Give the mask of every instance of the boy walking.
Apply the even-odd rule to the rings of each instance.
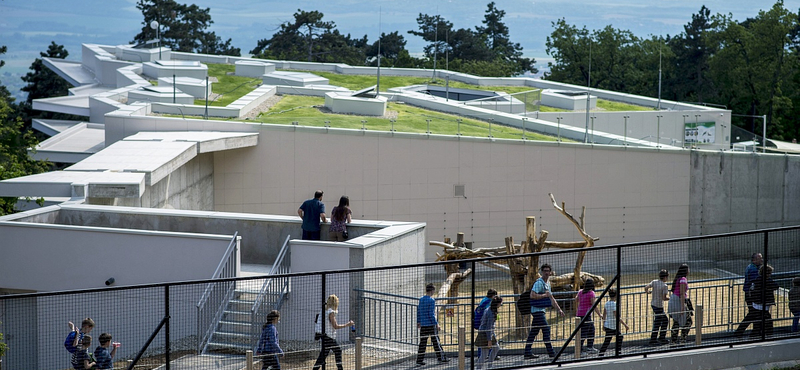
[[[420,338],[416,366],[425,366],[424,357],[427,345],[428,337],[430,337],[437,357],[439,362],[444,363],[449,362],[444,353],[439,341],[438,335],[439,327],[435,312],[435,301],[433,296],[436,287],[432,284],[426,285],[426,294],[420,298],[417,310],[417,324]]]
[[[75,351],[72,356],[71,363],[74,369],[79,370],[83,370],[90,369],[97,364],[87,350],[91,347],[92,338],[89,334],[85,334],[79,343]]]
[[[67,337],[64,344],[69,353],[74,354],[77,349],[79,344],[85,335],[90,333],[95,325],[94,321],[90,318],[87,318],[82,321],[80,328],[76,327],[71,321],[67,323],[69,324],[70,332]]]
[[[99,337],[99,346],[95,349],[94,354],[95,360],[97,364],[95,369],[113,369],[113,359],[115,356],[116,351],[119,346],[119,343],[111,343],[112,336],[107,333],[102,333]],[[112,347],[111,351],[108,350]]]
[[[668,270],[662,269],[659,273],[659,279],[651,281],[645,288],[646,295],[652,293],[651,305],[654,315],[651,337],[648,345],[653,346],[668,344],[670,342],[666,339],[666,335],[669,325],[669,319],[664,310],[663,302],[669,300],[669,289],[666,282],[669,276]]]

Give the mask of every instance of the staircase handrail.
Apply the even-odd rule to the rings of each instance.
[[[253,347],[257,342],[258,336],[258,326],[257,324],[262,304],[265,298],[266,294],[271,288],[274,279],[268,277],[263,284],[255,300],[251,309],[251,324],[253,343]],[[268,276],[284,273],[289,273],[288,269],[286,257],[288,251],[288,247],[291,236],[288,234],[268,274]],[[288,278],[282,278],[283,282],[283,286],[279,288],[282,295],[285,292],[288,285]],[[278,303],[282,300],[278,299]]]
[[[219,292],[215,292],[217,283],[208,283],[196,306],[197,308],[197,322],[198,352],[202,353],[214,328],[221,318],[225,308],[235,289],[236,282],[227,282],[228,287],[225,291]],[[236,231],[213,275],[212,279],[235,277],[239,264],[238,249],[240,237]],[[217,296],[216,303],[216,310],[210,320],[204,320],[204,311],[212,295]]]

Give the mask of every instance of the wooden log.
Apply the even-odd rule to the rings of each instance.
[[[462,232],[458,232],[456,241],[454,244],[454,246],[460,247],[464,247],[464,233]]]

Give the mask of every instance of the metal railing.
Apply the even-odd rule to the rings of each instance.
[[[265,322],[268,311],[272,309],[276,310],[280,309],[282,301],[288,291],[289,285],[289,277],[271,277],[275,275],[283,275],[288,274],[290,269],[288,256],[289,248],[288,248],[291,235],[288,234],[271,269],[268,276],[259,291],[251,310],[250,316],[251,328],[251,347],[255,349],[259,336],[260,329],[259,324]]]
[[[197,351],[201,353],[203,352],[217,324],[220,320],[224,312],[226,305],[233,296],[236,286],[236,281],[227,281],[217,283],[213,282],[209,282],[197,304]],[[239,268],[239,246],[241,238],[236,231],[222,259],[213,274],[212,279],[221,279],[235,277]]]

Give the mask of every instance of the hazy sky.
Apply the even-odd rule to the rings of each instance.
[[[421,38],[408,34],[408,30],[417,29],[416,19],[419,14],[440,14],[457,28],[473,28],[480,25],[489,0],[325,0],[268,1],[260,0],[196,0],[195,5],[210,9],[214,23],[211,29],[224,39],[232,38],[234,45],[246,53],[254,47],[259,39],[271,37],[280,23],[294,19],[291,15],[299,9],[322,11],[325,20],[335,22],[339,31],[357,37],[367,35],[370,42],[376,41],[380,31],[387,33],[398,30],[408,41],[407,48],[412,54],[421,52],[424,44]],[[507,12],[504,20],[509,27],[511,40],[522,44],[526,56],[535,57],[540,68],[547,60],[545,46],[546,38],[552,31],[551,23],[562,17],[570,24],[596,29],[611,25],[616,28],[630,30],[638,36],[678,34],[704,3],[714,13],[732,13],[734,18],[740,20],[757,15],[759,10],[771,7],[775,2],[744,0],[715,0],[703,2],[680,0],[661,1],[621,0],[496,0],[496,7]],[[8,51],[2,58],[8,63],[0,72],[17,74],[26,72],[31,63],[51,41],[65,45],[73,60],[80,58],[80,43],[124,44],[131,41],[141,28],[142,16],[134,0],[0,0],[0,45],[8,46]],[[798,12],[800,0],[788,0],[783,4],[792,11]],[[9,76],[0,76],[7,85]]]

